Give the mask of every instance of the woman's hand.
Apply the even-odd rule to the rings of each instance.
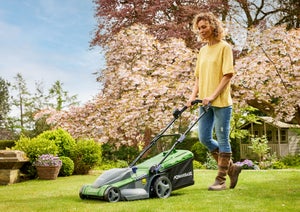
[[[214,98],[210,97],[205,97],[207,98],[203,98],[202,102],[203,106],[208,105],[208,104],[213,102],[214,100]]]
[[[191,98],[187,101],[186,105],[187,107],[191,107],[192,106],[192,102],[197,99],[194,97],[189,97]]]

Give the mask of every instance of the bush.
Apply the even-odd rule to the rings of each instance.
[[[72,150],[71,153],[71,157],[69,157],[73,160],[74,164],[74,174],[86,174],[93,168],[101,163],[102,155],[101,145],[97,143],[93,140],[79,140]]]
[[[5,150],[7,148],[11,148],[15,145],[15,141],[13,140],[0,140],[0,150]]]
[[[202,163],[205,163],[207,159],[207,155],[208,151],[206,147],[198,141],[199,142],[197,142],[192,146],[191,151],[193,152],[195,160],[196,160]]]
[[[283,164],[281,161],[279,161],[276,155],[276,153],[272,154],[267,154],[264,159],[263,161],[259,162],[259,168],[262,169],[280,169],[285,168],[284,162]]]
[[[55,143],[49,140],[41,138],[33,138],[31,139],[27,137],[21,136],[19,140],[17,141],[15,146],[12,148],[15,150],[20,150],[26,153],[26,155],[29,159],[29,161],[31,164],[36,160],[37,160],[40,155],[47,154],[57,155],[58,153],[58,148],[55,144]]]
[[[207,169],[217,170],[218,169],[218,165],[216,161],[211,155],[210,153],[207,153],[207,159],[204,165]]]
[[[59,176],[71,176],[73,174],[74,170],[74,163],[71,158],[64,156],[60,156],[60,160],[62,161],[62,165],[59,173]]]
[[[131,162],[138,156],[139,152],[138,148],[133,146],[123,145],[121,145],[117,151],[114,153],[116,154],[118,159],[121,160],[127,161],[127,163],[129,163]]]
[[[97,168],[97,169],[102,170],[108,170],[114,168],[125,168],[129,166],[127,162],[122,160],[118,160],[114,161],[110,160],[105,160],[107,161],[103,161]]]
[[[33,178],[35,177],[37,172],[36,171],[35,167],[32,166],[33,162],[37,160],[40,155],[47,154],[57,155],[58,153],[58,148],[55,144],[55,143],[49,140],[45,139],[41,139],[33,138],[31,139],[27,137],[21,136],[19,140],[17,141],[15,146],[11,149],[18,150],[25,152],[29,160],[29,164],[25,164],[22,168],[21,171]]]
[[[300,165],[300,154],[296,154],[298,155],[288,155],[284,157],[280,160],[283,164],[289,167],[299,167]]]
[[[193,160],[193,168],[196,169],[204,169],[205,168],[199,161]]]
[[[76,143],[72,136],[66,131],[60,128],[59,129],[53,130],[49,130],[45,131],[36,138],[39,139],[46,139],[55,142],[56,146],[60,147],[59,148],[58,156],[65,156],[69,157],[70,155],[71,150],[75,145]]]
[[[122,145],[118,148],[113,144],[106,143],[101,146],[102,150],[102,157],[109,161],[113,161],[122,160],[127,161],[127,163],[129,163],[135,159],[138,155],[139,154],[139,150],[138,147],[134,146]]]

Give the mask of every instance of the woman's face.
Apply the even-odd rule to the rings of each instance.
[[[199,30],[200,35],[203,40],[211,40],[209,39],[213,38],[213,30],[208,21],[204,20],[200,20],[197,25]]]

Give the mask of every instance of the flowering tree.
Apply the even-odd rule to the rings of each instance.
[[[287,31],[283,27],[276,27],[263,31],[255,29],[249,32],[248,52],[245,56],[236,61],[237,76],[235,77],[233,87],[235,99],[239,101],[243,105],[248,104],[271,116],[290,122],[300,123],[300,54],[300,45],[299,41],[300,33],[300,29],[294,29]]]
[[[72,107],[68,110],[55,112],[48,118],[48,122],[65,129],[76,138],[85,137],[91,137],[101,142],[113,142],[117,144],[124,144],[137,145],[144,144],[170,121],[172,112],[177,107],[183,106],[191,91],[192,83],[193,65],[195,61],[195,54],[186,46],[182,40],[171,39],[162,44],[146,32],[146,27],[139,25],[135,25],[118,33],[110,43],[106,56],[107,67],[99,78],[103,85],[103,90],[92,100],[82,107]],[[299,61],[297,37],[299,37],[299,31],[295,30],[286,32],[283,26],[271,29],[276,36],[271,35],[270,29],[262,33],[253,31],[249,40],[248,55],[236,60],[236,67],[237,74],[234,79],[232,88],[235,101],[240,105],[236,109],[241,108],[249,104],[270,115],[289,120],[296,120],[299,116]],[[191,113],[183,113],[187,116]]]
[[[164,127],[172,118],[172,113],[175,108],[184,106],[185,102],[191,91],[192,83],[191,77],[193,74],[193,63],[195,59],[195,55],[190,49],[186,48],[184,41],[179,39],[170,39],[163,43],[158,41],[152,36],[147,33],[146,27],[139,25],[133,25],[133,26],[120,32],[111,40],[106,56],[107,68],[102,73],[98,80],[103,83],[103,89],[94,100],[81,107],[73,107],[69,110],[56,113],[49,118],[48,121],[67,130],[75,137],[89,136],[97,139],[102,142],[115,142],[124,144],[137,145],[149,141],[150,137]]]
[[[91,43],[92,46],[98,45],[101,46],[106,47],[115,34],[126,28],[136,24],[141,24],[147,26],[147,30],[159,40],[163,42],[170,37],[184,39],[188,47],[199,47],[199,43],[195,38],[191,30],[191,23],[195,15],[201,11],[205,10],[209,10],[222,15],[223,19],[225,19],[228,9],[228,0],[204,0],[200,1],[180,0],[157,0],[153,1],[137,0],[109,0],[111,1],[103,0],[94,0],[96,7],[96,12],[95,17],[97,18],[98,24],[94,37]]]

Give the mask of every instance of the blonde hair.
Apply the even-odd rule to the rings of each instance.
[[[193,21],[193,30],[195,34],[199,35],[199,31],[198,26],[199,21],[203,20],[208,22],[212,28],[213,32],[213,36],[219,41],[222,40],[225,35],[225,31],[222,25],[223,25],[221,21],[217,19],[213,13],[209,12],[206,12],[196,15]]]

